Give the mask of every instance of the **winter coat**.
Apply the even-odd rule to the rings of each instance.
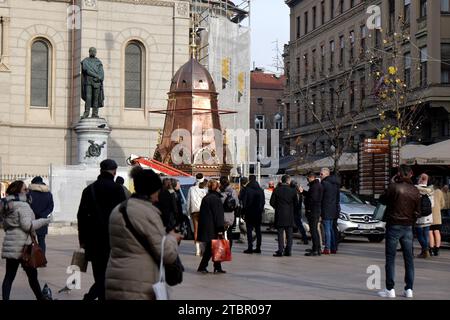
[[[272,194],[270,201],[270,205],[275,209],[275,219],[274,224],[276,228],[285,227],[293,227],[295,222],[294,221],[294,216],[298,210],[298,202],[297,193],[295,189],[286,184],[282,184],[278,186]]]
[[[248,224],[253,225],[260,225],[262,221],[262,216],[264,212],[265,202],[265,195],[263,190],[257,181],[252,181],[247,184],[245,193],[243,195],[243,205],[245,213],[245,219]]]
[[[115,184],[113,175],[107,172],[102,172],[94,183],[85,188],[83,191],[77,216],[78,222],[78,234],[80,246],[84,247],[87,259],[91,261],[95,256],[107,256],[110,250],[109,241],[109,218],[112,211],[116,206],[125,200],[125,194],[121,185]],[[94,192],[93,196],[92,187]],[[93,199],[94,195],[96,200]]]
[[[323,191],[323,187],[319,180],[317,179],[308,184],[309,186],[308,191],[303,191],[303,193],[305,204],[305,215],[308,217],[314,217],[319,218],[321,215],[322,203]]]
[[[419,191],[421,195],[428,195],[428,198],[429,196],[431,203],[433,209],[434,206],[434,190],[432,186],[418,185],[416,185],[416,187]],[[419,217],[416,222],[416,226],[419,227],[425,227],[430,226],[433,222],[433,214],[423,217]]]
[[[159,281],[159,266],[145,249],[138,241],[125,225],[124,219],[118,205],[111,214],[110,219],[110,237],[111,251],[106,273],[106,299],[111,300],[154,300],[155,298],[152,285]],[[133,197],[128,200],[127,211],[129,219],[136,231],[146,239],[156,256],[160,259],[161,255],[161,242],[163,237],[166,233],[160,216],[161,212],[149,201],[138,199]],[[170,264],[176,260],[178,246],[176,238],[168,234],[165,241],[163,263]]]
[[[450,209],[450,191],[446,191],[448,192],[443,192],[443,196],[445,201],[445,205],[444,209]]]
[[[187,210],[189,214],[196,213],[200,212],[200,207],[203,199],[206,195],[208,191],[206,189],[200,188],[199,189],[198,182],[196,185],[191,187],[188,192],[187,201]]]
[[[32,232],[50,223],[50,219],[46,218],[36,219],[32,209],[27,201],[27,196],[22,194],[8,196],[2,200],[0,207],[0,213],[3,218],[3,227],[5,231],[5,235],[3,240],[2,253],[2,258],[9,259],[20,259],[22,254],[23,246],[26,245],[31,244],[30,231],[30,227]]]
[[[182,223],[183,219],[183,214],[184,216],[183,209],[183,201],[182,191],[180,190],[175,190],[174,194],[175,194],[177,209],[177,214],[175,218],[176,220],[176,224],[179,225]]]
[[[54,208],[53,196],[50,191],[48,186],[43,184],[31,184],[29,187],[30,192],[29,192],[32,201],[30,205],[35,215],[36,219],[43,218],[47,218],[49,214],[51,214]],[[36,229],[36,234],[40,236],[45,236],[48,232],[48,227],[47,225],[37,230]]]
[[[198,227],[198,231],[197,240],[201,242],[208,242],[212,240],[217,238],[217,234],[220,232],[224,232],[224,213],[222,201],[222,195],[219,193],[210,191],[203,199],[201,204],[200,211]]]
[[[442,224],[442,220],[441,211],[445,206],[445,201],[443,192],[439,189],[435,189],[433,198],[434,202],[434,206],[432,208],[432,216],[433,222],[432,220],[432,225],[440,225]]]
[[[382,204],[386,205],[385,217],[386,225],[394,225],[413,226],[420,213],[420,192],[413,186],[411,179],[403,178],[397,178],[390,184],[388,188],[380,197],[379,202]]]
[[[320,181],[323,188],[322,202],[321,207],[321,215],[322,219],[338,219],[340,211],[340,187],[338,182],[335,176],[329,176]]]
[[[161,216],[162,220],[167,232],[168,232],[174,229],[176,225],[176,218],[178,214],[177,201],[175,192],[172,188],[168,190],[162,190],[159,194],[159,200],[156,205],[161,212]]]

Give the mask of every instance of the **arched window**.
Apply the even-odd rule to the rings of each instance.
[[[125,108],[143,108],[144,95],[143,94],[145,86],[145,76],[144,70],[145,66],[144,53],[144,48],[142,44],[136,41],[132,41],[126,46],[125,53]]]
[[[52,65],[51,56],[51,46],[46,40],[39,38],[32,43],[31,50],[31,98],[30,105],[34,107],[49,107],[51,82],[51,63]]]

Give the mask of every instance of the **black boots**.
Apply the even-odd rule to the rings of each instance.
[[[432,252],[432,255],[435,256],[439,256],[439,249],[441,248],[437,247],[433,247],[435,248],[430,248],[430,252]]]

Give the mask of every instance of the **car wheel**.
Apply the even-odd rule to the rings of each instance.
[[[368,238],[369,242],[374,243],[379,243],[383,241],[385,237],[384,235],[369,235]]]

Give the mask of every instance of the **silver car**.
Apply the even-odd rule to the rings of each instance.
[[[340,200],[341,212],[338,221],[338,228],[342,239],[346,236],[366,236],[370,242],[379,242],[383,241],[385,234],[385,222],[373,219],[375,207],[364,202],[354,194],[348,191],[341,191],[340,196]]]

